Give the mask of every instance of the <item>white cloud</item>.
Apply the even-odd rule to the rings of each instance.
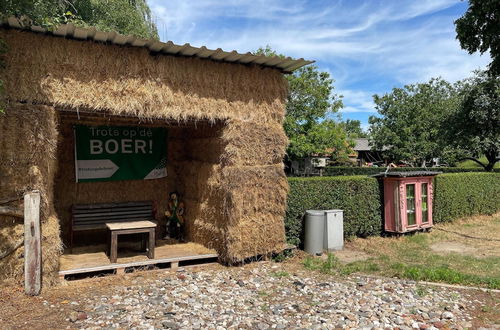
[[[352,90],[347,89],[343,90],[339,90],[339,94],[343,95],[344,104],[344,108],[339,112],[344,113],[355,113],[359,112],[370,113],[376,112],[374,103],[372,95],[375,94],[370,92],[357,90]]]
[[[310,2],[306,0],[252,0],[212,0],[196,1],[174,0],[149,0],[152,11],[159,19],[160,37],[182,44],[188,42],[196,46],[204,45],[212,49],[219,48],[243,52],[252,51],[262,46],[269,45],[278,52],[291,56],[317,60],[320,69],[331,72],[338,88],[337,93],[344,94],[345,107],[343,113],[362,112],[369,113],[374,111],[372,94],[388,92],[393,86],[425,81],[438,76],[453,81],[467,77],[471,71],[480,67],[484,68],[490,60],[487,56],[470,55],[463,51],[456,40],[453,22],[457,17],[442,13],[447,8],[459,5],[464,9],[466,4],[459,0],[367,0],[360,4],[350,1]]]

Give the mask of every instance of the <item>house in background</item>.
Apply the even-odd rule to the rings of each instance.
[[[329,164],[331,160],[331,156],[321,155],[313,155],[297,160],[291,161],[290,174],[297,176],[308,176],[317,175],[322,176],[324,170]]]
[[[372,150],[372,146],[370,143],[368,138],[356,138],[355,140],[354,153],[350,157],[351,160],[356,163],[357,166],[365,166],[368,164],[375,164],[379,165],[384,164],[388,161],[384,158],[383,153],[387,148],[383,146],[383,150]]]

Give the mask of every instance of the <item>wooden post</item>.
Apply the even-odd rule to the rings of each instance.
[[[41,242],[40,219],[40,193],[36,190],[25,194],[24,199],[24,255],[25,263],[24,267],[25,279],[25,292],[29,295],[38,295],[41,290],[41,282],[42,278],[41,273]]]

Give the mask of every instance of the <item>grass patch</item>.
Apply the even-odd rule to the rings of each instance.
[[[485,257],[479,257],[457,253],[446,253],[438,254],[431,249],[429,245],[441,241],[436,237],[425,234],[419,234],[405,237],[396,243],[391,242],[388,247],[393,250],[391,256],[380,256],[372,261],[379,265],[380,274],[420,281],[441,282],[456,284],[479,286],[495,289],[500,289],[500,258],[495,256]],[[438,235],[445,241],[447,235]]]
[[[272,255],[272,260],[275,262],[283,262],[288,259],[293,257],[294,255],[294,250],[292,249],[288,249],[279,253]]]
[[[419,281],[444,282],[452,284],[458,284],[484,286],[493,289],[500,289],[500,280],[499,278],[480,276],[462,273],[462,272],[443,266],[422,268],[421,266],[410,266],[404,265],[401,269],[401,277]]]
[[[423,286],[417,285],[416,289],[416,293],[419,297],[423,297],[427,295],[429,293],[429,289]]]
[[[259,292],[258,290],[258,295],[261,297],[265,297],[269,296],[269,293],[264,290],[260,290]]]
[[[361,250],[371,256],[368,260],[342,264],[333,254],[324,260],[309,257],[304,260],[304,265],[307,269],[316,270],[327,274],[348,275],[354,273],[363,273],[402,278],[418,281],[440,282],[463,285],[478,286],[493,289],[500,289],[500,246],[498,233],[500,233],[500,215],[491,216],[482,216],[474,217],[447,224],[440,224],[430,233],[419,233],[397,237],[375,237],[364,239],[356,239],[347,245],[357,250]],[[462,247],[460,251],[453,250],[457,246]],[[440,228],[448,230],[437,230]]]
[[[289,277],[291,275],[288,272],[284,271],[274,271],[276,272],[272,272],[270,275],[277,278]]]
[[[333,275],[349,275],[353,273],[360,272],[370,273],[380,270],[379,266],[375,263],[369,260],[367,261],[359,261],[346,264],[342,264],[337,257],[330,252],[325,260],[308,256],[304,261],[304,268],[315,271],[320,271],[321,273]]]
[[[314,258],[308,255],[304,261],[304,267],[309,270],[319,271],[325,274],[334,274],[339,269],[340,265],[340,261],[333,254],[329,253],[325,261],[319,258]]]

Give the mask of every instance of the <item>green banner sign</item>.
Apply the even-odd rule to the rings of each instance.
[[[137,180],[161,178],[167,176],[166,164],[167,160],[167,133],[165,128],[130,127],[118,126],[86,126],[78,125],[74,127],[75,135],[75,161],[77,182],[124,180]]]

